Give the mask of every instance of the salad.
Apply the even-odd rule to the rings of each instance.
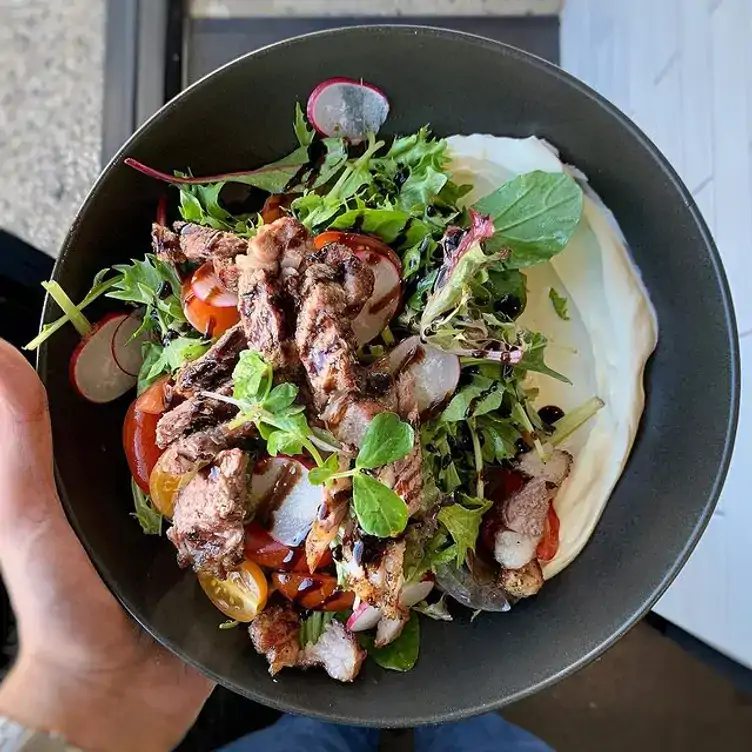
[[[179,566],[193,569],[205,594],[226,618],[220,629],[247,624],[254,648],[267,657],[272,676],[283,668],[322,666],[334,680],[353,681],[367,656],[390,670],[409,671],[420,657],[420,617],[450,621],[462,611],[507,611],[517,600],[532,596],[583,547],[625,462],[641,411],[641,370],[656,341],[645,291],[616,317],[633,330],[646,332],[641,345],[631,345],[628,429],[609,427],[609,396],[617,413],[621,391],[598,372],[582,380],[586,394],[569,405],[584,349],[560,344],[572,326],[595,332],[603,317],[583,315],[559,278],[540,288],[556,258],[574,254],[575,234],[590,232],[603,259],[622,258],[619,230],[579,173],[560,164],[553,148],[540,141],[477,136],[440,138],[427,127],[395,138],[378,135],[390,111],[386,94],[366,83],[335,78],[316,87],[304,112],[295,104],[293,129],[298,145],[290,154],[262,168],[207,177],[195,177],[186,167],[169,174],[127,158],[125,164],[177,189],[178,207],[161,200],[153,227],[151,253],[100,272],[83,300],[75,304],[54,280],[44,285],[64,313],[27,346],[32,350],[69,322],[83,336],[71,359],[71,381],[82,397],[101,404],[137,390],[124,419],[123,444],[131,474],[135,518],[146,534],[164,535],[176,549]],[[92,325],[83,311],[102,295],[125,307]],[[608,455],[618,458],[594,471],[590,437],[608,434]],[[634,289],[639,279],[626,254],[616,276]],[[511,156],[503,180],[493,156],[503,144]],[[591,505],[580,473],[598,477]],[[546,320],[562,337],[529,324]],[[558,361],[575,363],[572,373],[558,369]],[[563,401],[544,401],[551,388]]]

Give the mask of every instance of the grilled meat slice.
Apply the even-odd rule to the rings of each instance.
[[[265,655],[269,664],[269,673],[274,677],[282,668],[297,666],[300,651],[299,642],[300,620],[298,615],[289,604],[281,606],[269,606],[252,621],[249,627],[249,633],[254,647],[258,653]]]
[[[275,370],[282,369],[295,370],[297,363],[295,348],[286,324],[285,301],[278,278],[273,272],[263,269],[248,268],[244,262],[240,262],[239,267],[241,269],[238,288],[241,323],[249,348],[260,352],[272,365]]]
[[[228,572],[243,559],[244,525],[248,456],[239,449],[222,450],[214,459],[211,465],[202,469],[179,491],[175,505],[172,526],[166,534],[178,550],[178,562],[181,567],[192,566],[195,571],[205,572],[221,579],[226,578]]]
[[[212,259],[233,259],[238,255],[246,252],[249,242],[231,233],[191,223],[176,222],[173,227],[179,236],[180,249],[184,260],[191,261],[204,261]]]
[[[387,618],[400,618],[403,610],[399,603],[399,598],[404,582],[404,568],[405,540],[397,541],[391,540],[383,544],[382,549],[374,553],[368,552],[364,557],[364,547],[362,542],[346,535],[342,548],[343,564],[348,575],[348,586],[364,601],[382,610],[383,616]]]
[[[536,594],[544,584],[544,580],[540,564],[537,559],[534,558],[522,567],[517,569],[512,569],[502,568],[499,579],[499,583],[506,593],[515,598],[525,598]]]
[[[182,402],[164,414],[158,422],[156,435],[157,445],[163,449],[183,435],[229,420],[237,413],[237,408],[227,403],[197,394]],[[217,389],[218,393],[228,396],[232,394],[232,387],[229,383]]]
[[[377,624],[374,645],[375,648],[380,648],[389,644],[395,640],[400,636],[410,617],[409,609],[403,607],[394,618],[382,617]]]
[[[179,263],[185,261],[185,258],[180,247],[180,236],[167,227],[158,223],[152,223],[152,247],[154,252],[159,259],[171,263]]]
[[[184,365],[176,375],[174,391],[180,396],[189,397],[199,392],[207,390],[215,390],[223,385],[231,376],[239,357],[240,352],[248,347],[244,331],[240,323],[226,331],[206,353],[197,359]]]
[[[313,243],[307,230],[301,223],[290,217],[282,217],[267,225],[262,226],[248,244],[247,259],[243,262],[247,267],[269,271],[276,275],[282,269],[299,269],[306,257],[314,251]]]
[[[338,243],[329,243],[321,249],[309,254],[306,259],[306,268],[305,279],[307,284],[330,281],[337,283],[344,293],[345,308],[344,312],[350,317],[355,317],[361,310],[372,294],[375,280],[371,269],[345,245]]]
[[[329,676],[334,679],[343,682],[351,682],[355,679],[366,656],[366,651],[359,646],[355,636],[344,627],[339,621],[333,620],[327,626],[316,643],[308,643],[300,657],[299,663],[302,667],[323,666]]]
[[[525,478],[524,485],[503,501],[492,520],[495,526],[493,551],[495,560],[503,567],[515,570],[525,566],[534,559],[537,546],[544,532],[549,507],[555,498],[559,488],[570,472],[573,459],[570,454],[561,450],[555,450],[545,464],[536,456],[523,455],[518,464],[518,469]]]

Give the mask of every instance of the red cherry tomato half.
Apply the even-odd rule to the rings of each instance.
[[[385,243],[379,239],[365,234],[329,230],[314,237],[314,245],[317,250],[328,244],[336,242],[346,246],[363,258],[365,253],[369,251],[384,255],[392,261],[398,270],[402,270],[402,264],[398,255]]]
[[[236,307],[217,307],[203,301],[196,297],[189,284],[183,287],[183,307],[186,318],[191,325],[203,335],[216,339],[239,321],[239,313]]]
[[[135,407],[139,412],[160,415],[166,411],[167,407],[165,388],[170,380],[170,375],[165,375],[158,379],[139,396],[136,401]]]
[[[308,572],[304,547],[292,548],[278,542],[258,523],[252,522],[245,527],[245,555],[247,559],[265,567],[286,572]],[[331,552],[327,549],[317,568],[324,568],[332,563]]]
[[[551,561],[555,556],[558,551],[559,545],[560,520],[552,504],[550,504],[547,517],[544,534],[536,550],[536,556],[540,561],[545,562]]]
[[[276,572],[271,575],[271,581],[274,587],[281,595],[305,609],[331,611],[335,612],[352,609],[354,601],[354,593],[338,589],[336,577],[320,573],[312,574],[289,572]]]
[[[138,485],[145,493],[149,493],[149,480],[151,472],[162,453],[156,442],[156,428],[160,415],[152,413],[144,412],[137,409],[135,400],[127,410],[122,433],[124,450],[131,474]]]

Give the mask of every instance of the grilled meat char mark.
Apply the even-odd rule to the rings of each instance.
[[[156,440],[159,447],[164,449],[174,441],[185,435],[231,419],[237,412],[237,408],[227,403],[200,394],[195,394],[163,414],[158,422],[156,432]],[[229,382],[215,390],[219,395],[232,396],[232,386]]]
[[[183,567],[192,566],[195,571],[207,573],[222,579],[243,559],[243,546],[245,534],[243,522],[245,517],[248,456],[239,448],[220,451],[210,465],[199,470],[195,475],[178,493],[173,516],[173,524],[166,534],[177,548],[179,565]]]
[[[248,345],[243,328],[241,324],[237,324],[225,332],[211,347],[205,354],[195,360],[185,364],[176,374],[174,390],[176,394],[185,397],[190,397],[203,391],[212,391],[218,389],[230,378],[239,358],[240,352],[246,349]]]

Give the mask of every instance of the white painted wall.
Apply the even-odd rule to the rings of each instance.
[[[635,120],[671,161],[691,191],[716,238],[730,282],[741,334],[743,379],[740,427],[731,468],[718,509],[699,545],[683,572],[655,608],[658,613],[730,656],[752,667],[752,377],[752,0],[565,0],[562,16],[562,66],[600,92]]]

